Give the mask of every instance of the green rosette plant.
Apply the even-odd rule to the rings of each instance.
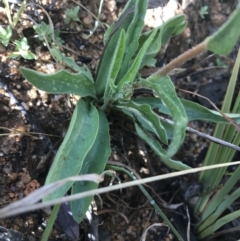
[[[171,79],[167,74],[173,69],[206,50],[210,50],[217,54],[227,54],[233,47],[239,38],[240,34],[238,23],[240,19],[240,7],[238,7],[229,20],[217,33],[208,38],[204,42],[180,56],[154,74],[145,79],[141,78],[139,72],[146,64],[155,64],[155,58],[162,46],[168,42],[171,37],[181,33],[186,27],[185,15],[178,15],[166,22],[162,26],[143,33],[144,21],[148,1],[134,0],[129,0],[124,9],[121,18],[110,27],[105,36],[105,47],[94,79],[92,74],[87,67],[80,67],[62,55],[60,60],[74,69],[76,73],[65,70],[61,70],[53,74],[45,74],[26,68],[21,68],[21,72],[26,79],[37,88],[53,94],[75,94],[81,97],[75,107],[67,133],[56,155],[45,182],[47,184],[72,176],[91,173],[102,174],[111,153],[109,127],[109,123],[107,117],[111,115],[111,111],[119,111],[128,117],[134,124],[137,133],[160,158],[163,163],[174,170],[186,170],[191,168],[182,162],[173,158],[184,140],[188,121],[198,119],[228,124],[224,117],[219,114],[192,102],[181,100],[177,95]],[[73,194],[97,188],[97,184],[90,182],[75,183],[71,181],[45,197],[44,201],[56,199],[66,194],[70,188]],[[73,217],[78,222],[82,221],[93,197],[88,197],[71,203]],[[171,115],[174,124],[171,130],[171,135],[168,135],[164,125],[155,111],[156,107],[160,113]],[[153,97],[134,98],[134,91],[139,88],[152,90]],[[239,121],[239,115],[235,115],[235,121]],[[134,6],[134,11],[129,11]]]

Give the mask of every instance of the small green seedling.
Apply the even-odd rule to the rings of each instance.
[[[4,46],[8,46],[11,38],[13,36],[15,36],[16,30],[15,30],[17,23],[19,20],[25,8],[26,4],[26,0],[24,0],[21,4],[19,9],[16,14],[12,17],[12,14],[7,0],[3,0],[5,7],[6,14],[8,18],[9,26],[5,27],[4,29],[1,25],[0,28],[0,41]],[[21,40],[15,40],[14,43],[16,46],[16,51],[9,54],[8,53],[8,57],[16,58],[20,56],[21,56],[26,59],[35,59],[35,55],[31,52],[26,38],[22,38]]]
[[[216,58],[216,62],[217,66],[227,69],[228,67],[228,66],[224,61],[219,58]]]
[[[53,43],[58,46],[60,46],[65,42],[58,36],[60,35],[60,31],[57,29],[54,30],[52,27],[44,22],[40,22],[42,23],[39,25],[34,25],[33,27],[37,34],[38,34],[37,37],[38,37],[40,41],[46,41],[50,44],[51,43]]]
[[[16,58],[20,56],[26,59],[32,60],[30,59],[35,59],[36,57],[31,51],[26,38],[24,38],[20,40],[17,40],[14,42],[16,46],[17,51],[13,52],[8,55],[9,57]]]
[[[65,17],[64,21],[66,24],[70,24],[70,28],[73,28],[74,24],[74,22],[80,22],[80,20],[78,16],[79,9],[80,9],[78,5],[77,7],[76,7],[73,9],[66,9],[65,13]]]
[[[0,41],[4,46],[8,46],[10,40],[12,35],[12,30],[10,26],[7,26],[7,28],[2,28],[4,27],[0,26]]]
[[[208,6],[206,5],[202,7],[201,8],[199,12],[200,17],[203,19],[205,18],[205,15],[209,14],[208,10]]]

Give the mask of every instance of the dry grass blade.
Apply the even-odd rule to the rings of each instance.
[[[205,138],[209,140],[218,144],[223,145],[229,147],[238,151],[240,151],[240,147],[231,143],[220,139],[209,135],[202,132],[201,132],[189,127],[187,127],[186,130],[196,134]],[[174,122],[173,121],[168,119],[164,117],[159,116],[159,118],[163,121],[164,121],[169,124],[174,125]]]
[[[70,177],[50,184],[44,186],[33,192],[26,197],[18,201],[14,202],[0,210],[0,217],[6,217],[29,211],[28,207],[32,204],[36,203],[42,199],[45,196],[51,193],[66,183],[72,181],[92,181],[98,183],[102,181],[102,179],[99,175],[93,174],[86,174],[88,175],[83,175],[74,177]],[[32,208],[29,209],[32,210]]]
[[[38,137],[32,136],[35,135],[42,135],[56,137],[61,138],[61,136],[54,135],[50,134],[35,132],[31,132],[19,130],[21,128],[14,128],[10,129],[12,128],[2,127],[0,125],[0,129],[9,131],[11,133],[1,134],[0,135],[0,136],[9,135],[22,135],[31,137],[35,139],[39,139]]]
[[[0,218],[4,218],[30,211],[37,209],[39,209],[57,204],[79,199],[85,197],[108,192],[134,186],[151,182],[184,175],[192,173],[195,173],[207,170],[230,166],[235,165],[240,165],[240,161],[236,161],[238,162],[226,163],[202,167],[166,174],[128,182],[107,187],[100,188],[98,189],[77,194],[60,198],[42,203],[33,204],[29,205],[30,201],[32,203],[34,198],[36,202],[46,195],[46,191],[41,191],[46,187],[43,187],[32,193],[27,197],[21,200],[11,204],[0,210]],[[57,182],[57,183],[61,182],[81,180],[84,180],[100,182],[102,179],[99,175],[93,174],[88,174],[90,175],[85,175],[72,178],[68,178]],[[54,190],[54,187],[50,186],[51,191],[47,189],[49,192]],[[54,183],[49,185],[55,185]]]

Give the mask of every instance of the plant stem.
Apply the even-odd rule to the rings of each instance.
[[[61,204],[56,204],[53,209],[49,219],[45,230],[42,236],[41,241],[45,241],[49,240],[49,237],[52,230],[54,224],[57,217],[58,212],[60,208]]]
[[[178,232],[172,224],[159,207],[155,201],[143,186],[142,184],[138,185],[138,186],[142,192],[146,197],[149,201],[151,205],[155,208],[155,212],[160,215],[170,228],[174,234],[175,234],[179,241],[184,241],[180,234]],[[125,173],[130,176],[133,180],[137,180],[137,177],[134,175],[132,170],[128,170],[129,167],[128,167],[124,165],[124,167],[122,166],[123,164],[121,163],[121,166],[117,166],[119,165],[118,162],[116,162],[110,161],[112,162],[107,162],[112,164],[108,165],[110,164],[107,164],[107,167],[116,171],[121,171]]]
[[[11,15],[11,11],[9,7],[9,4],[7,0],[3,0],[3,2],[5,6],[6,13],[9,23],[10,26],[13,30],[13,27]]]
[[[155,73],[154,72],[153,76],[166,76],[169,72],[178,67],[182,65],[186,62],[192,59],[207,50],[207,46],[205,42],[203,42],[201,43],[189,50],[185,52],[176,58],[172,60],[172,61]]]
[[[21,15],[25,9],[26,4],[26,0],[24,1],[23,1],[20,7],[20,8],[17,13],[16,16],[14,16],[12,24],[12,27],[15,28],[17,23],[19,20],[21,16]]]

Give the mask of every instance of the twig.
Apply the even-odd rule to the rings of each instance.
[[[196,134],[207,139],[216,143],[222,145],[229,147],[238,151],[240,151],[240,147],[231,143],[225,141],[214,137],[204,133],[196,130],[190,127],[187,127],[186,130]],[[174,125],[174,122],[173,121],[163,117],[159,116],[160,119],[165,122],[171,125]]]
[[[206,97],[196,93],[193,93],[193,92],[177,88],[181,91],[187,93],[191,93],[189,94],[195,95],[206,100],[213,106],[215,110],[219,112],[223,117],[224,118],[228,121],[233,125],[235,126],[238,131],[240,131],[240,125],[237,124],[230,118],[219,109],[210,99]]]

